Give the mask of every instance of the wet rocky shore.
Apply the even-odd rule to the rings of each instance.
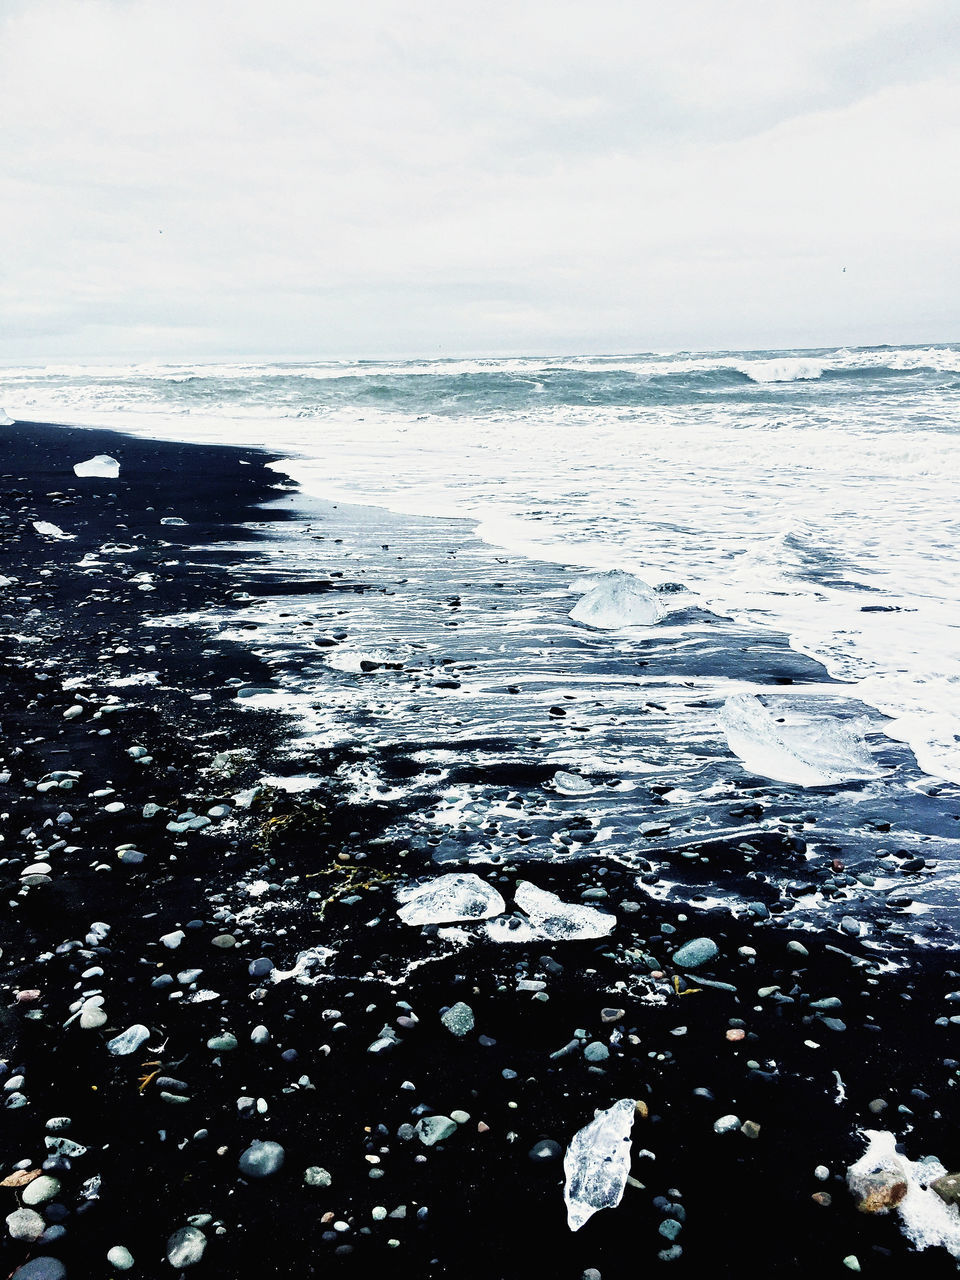
[[[678,1274],[952,1276],[957,1264],[944,1247],[915,1250],[896,1211],[863,1212],[845,1177],[866,1146],[861,1129],[891,1131],[909,1160],[935,1154],[949,1171],[960,1167],[955,1098],[960,1077],[960,964],[946,923],[918,942],[901,925],[937,874],[929,847],[944,848],[957,809],[947,791],[928,797],[896,746],[884,747],[901,807],[864,788],[793,790],[730,774],[711,743],[668,768],[655,752],[688,723],[649,687],[642,716],[597,650],[582,650],[611,690],[602,728],[625,757],[642,753],[652,772],[629,791],[601,760],[588,713],[551,683],[577,638],[548,618],[561,581],[544,575],[543,597],[505,560],[491,589],[525,602],[508,653],[470,621],[472,550],[423,551],[427,533],[327,505],[305,516],[264,452],[152,442],[105,432],[22,424],[4,430],[0,488],[0,883],[3,1267],[21,1280],[114,1275],[563,1277],[619,1280],[649,1269]],[[564,1154],[595,1114],[630,1100],[632,1154],[621,1200],[572,1230],[564,1200]],[[784,684],[824,678],[785,646],[760,650],[725,624],[699,619],[697,651],[673,638],[638,661],[683,683],[742,657]],[[397,912],[448,875],[477,877],[497,911],[461,904]],[[391,620],[381,639],[331,667],[375,616]],[[687,797],[684,781],[706,767],[721,770],[706,802]],[[488,723],[466,723],[463,708],[480,670]],[[74,466],[100,454],[118,461],[119,477],[75,475]],[[398,614],[413,586],[437,605],[430,618]],[[398,559],[398,539],[421,545],[418,574]],[[308,698],[324,731],[303,729]],[[882,876],[898,887],[866,903]]]

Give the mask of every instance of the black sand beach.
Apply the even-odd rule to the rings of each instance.
[[[0,873],[5,905],[0,931],[5,1105],[0,1155],[8,1228],[2,1266],[22,1280],[131,1275],[264,1276],[391,1275],[625,1280],[638,1274],[939,1276],[957,1271],[945,1249],[912,1250],[893,1215],[861,1213],[843,1178],[865,1147],[858,1128],[891,1129],[913,1161],[929,1153],[960,1167],[958,1026],[950,1021],[960,962],[941,945],[878,951],[870,940],[899,926],[913,884],[932,874],[922,848],[902,846],[893,813],[850,814],[848,843],[862,873],[891,865],[903,889],[872,917],[872,937],[843,926],[840,908],[813,928],[805,897],[847,893],[842,798],[744,782],[702,820],[700,844],[660,817],[657,783],[637,797],[651,831],[630,836],[642,865],[591,851],[599,832],[569,800],[560,830],[569,858],[528,859],[558,767],[539,723],[523,734],[497,709],[501,735],[481,764],[466,758],[455,703],[425,702],[421,740],[394,740],[377,720],[379,776],[397,786],[366,798],[343,784],[350,744],[309,748],[265,692],[351,629],[356,612],[402,608],[405,579],[391,538],[412,535],[399,517],[376,524],[329,505],[309,517],[328,573],[284,572],[275,555],[298,501],[258,451],[151,442],[111,433],[22,423],[2,430],[0,606]],[[397,919],[396,888],[457,869],[475,871],[510,903],[520,881],[617,918],[610,936],[580,941],[467,941]],[[562,1151],[597,1110],[635,1099],[631,1177],[620,1204],[570,1232],[563,1203]],[[474,780],[498,805],[497,831],[509,834],[509,856],[461,869],[456,852],[479,831],[415,829],[455,778]],[[447,651],[416,686],[456,692],[492,647],[455,623],[470,577],[467,554],[434,564]],[[737,651],[784,683],[823,676],[785,646],[762,651],[717,622],[710,644],[672,659],[690,676]],[[692,909],[679,892],[652,897],[642,886],[687,884],[688,898],[713,881],[750,889],[758,910]],[[250,612],[250,645],[213,635],[196,616]],[[939,832],[957,819],[947,804],[917,795],[911,820]],[[833,824],[835,856],[809,863],[804,838],[819,816]],[[73,465],[101,452],[120,460],[119,480],[77,479]],[[717,956],[687,969],[671,960],[680,945],[706,936]],[[285,640],[255,612],[263,597],[291,606]],[[352,522],[368,541],[356,574],[337,542]],[[523,676],[549,664],[528,649],[502,699],[524,699]],[[449,717],[448,768],[422,764],[417,751],[436,745]],[[349,678],[414,679],[381,657]],[[319,786],[294,793],[263,778],[316,774]],[[631,734],[658,732],[655,706]],[[37,533],[34,522],[54,524],[70,539]],[[356,746],[375,729],[356,724]]]

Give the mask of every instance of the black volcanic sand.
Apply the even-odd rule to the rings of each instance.
[[[168,1236],[192,1222],[205,1251],[188,1275],[225,1277],[361,1275],[579,1278],[592,1267],[606,1280],[655,1272],[698,1275],[847,1275],[852,1257],[865,1275],[936,1276],[957,1270],[944,1250],[912,1251],[892,1216],[860,1214],[842,1176],[864,1148],[858,1127],[893,1129],[912,1160],[929,1153],[960,1167],[955,1100],[960,1054],[949,995],[960,986],[951,955],[929,948],[888,973],[859,938],[794,929],[786,918],[747,920],[720,911],[687,919],[682,903],[637,901],[635,873],[599,859],[479,869],[508,898],[518,878],[617,914],[617,929],[602,941],[504,946],[479,937],[462,948],[396,920],[394,887],[410,876],[439,874],[428,850],[403,849],[390,837],[391,805],[346,803],[331,782],[299,797],[257,784],[266,775],[319,767],[291,751],[280,715],[244,708],[238,690],[271,686],[273,671],[245,647],[212,639],[186,615],[224,604],[241,609],[245,575],[257,567],[259,528],[284,513],[256,506],[283,492],[265,454],[247,450],[154,443],[107,433],[22,424],[4,430],[0,513],[3,637],[0,647],[0,873],[3,896],[0,1041],[6,1079],[0,1175],[43,1169],[61,1184],[43,1205],[44,1240],[4,1239],[4,1274],[53,1279],[118,1275],[106,1252],[122,1244],[135,1258],[132,1275],[177,1275],[166,1256]],[[571,1234],[566,1224],[559,1153],[595,1112],[622,1098],[638,1100],[631,1178],[621,1203]],[[282,1145],[284,1167],[266,1178],[244,1178],[237,1160],[258,1139]],[[679,944],[706,933],[719,945],[719,958],[694,973],[675,972],[670,956]],[[778,866],[796,853],[789,834],[770,832],[739,845],[742,858]],[[269,978],[311,946],[335,953],[310,983]],[[468,1113],[448,1140],[428,1148],[411,1129],[422,1115]],[[76,479],[72,465],[99,452],[120,459],[120,480]],[[439,1019],[458,1000],[471,1006],[476,1027],[458,1038]],[[106,1042],[137,1023],[150,1033],[134,1054],[115,1056]],[[83,1029],[70,1009],[102,997],[105,1023]],[[37,535],[31,522],[49,521],[75,536],[68,542]],[[246,909],[271,902],[268,933]],[[724,1115],[735,1114],[747,1130],[713,1131]],[[6,1216],[30,1188],[6,1187]],[[513,786],[539,785],[528,768]]]

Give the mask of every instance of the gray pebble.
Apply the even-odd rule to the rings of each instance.
[[[263,1178],[273,1175],[283,1167],[286,1153],[281,1145],[272,1141],[254,1141],[242,1154],[238,1163],[239,1170],[247,1178]]]

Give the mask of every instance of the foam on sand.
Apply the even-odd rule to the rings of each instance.
[[[955,1258],[960,1259],[960,1212],[956,1205],[946,1203],[930,1185],[947,1174],[948,1170],[937,1158],[930,1156],[914,1162],[897,1152],[897,1138],[888,1131],[863,1130],[868,1145],[864,1155],[847,1170],[847,1184],[852,1193],[858,1197],[865,1212],[886,1213],[892,1209],[898,1216],[901,1231],[919,1251],[935,1246],[944,1248]]]
[[[656,593],[647,583],[635,576],[620,570],[613,570],[607,573],[594,575],[579,579],[572,585],[572,589],[586,592],[569,613],[569,617],[576,622],[600,629],[616,629],[634,626],[647,626],[659,622],[664,615],[664,611]]]
[[[727,699],[719,713],[718,720],[731,749],[743,762],[748,771],[770,779],[806,787],[821,786],[874,777],[878,772],[865,741],[845,723],[834,720],[781,722],[755,695],[737,694]]]
[[[598,1210],[615,1207],[621,1202],[630,1168],[632,1128],[636,1112],[636,1102],[632,1099],[621,1099],[606,1110],[597,1110],[594,1120],[574,1134],[564,1156],[563,1164],[565,1176],[564,1197],[567,1208],[568,1227],[576,1232]]]

